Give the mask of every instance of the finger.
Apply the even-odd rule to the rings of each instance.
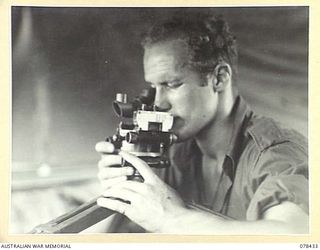
[[[104,189],[108,189],[117,184],[123,182],[127,181],[127,176],[119,176],[121,177],[117,177],[105,180],[100,180],[101,184],[101,185]]]
[[[125,215],[127,210],[129,210],[130,206],[129,204],[122,202],[121,201],[107,198],[98,198],[97,200],[97,204],[102,207],[104,207],[112,210]]]
[[[120,151],[119,154],[122,158],[128,162],[133,165],[143,178],[144,178],[145,182],[151,181],[155,179],[157,177],[148,165],[147,163],[135,156],[129,153],[124,151]]]
[[[113,153],[115,150],[115,148],[113,144],[109,142],[103,141],[102,142],[98,142],[95,147],[95,150],[100,153]]]
[[[118,177],[123,176],[129,176],[133,175],[134,171],[135,170],[131,167],[110,167],[106,168],[101,168],[98,173],[98,178],[101,180]]]
[[[107,198],[110,197],[120,199],[127,201],[128,201],[132,204],[140,204],[141,199],[141,195],[131,190],[123,188],[119,188],[114,186],[113,187],[104,191],[102,195]]]
[[[107,167],[118,165],[120,165],[122,164],[122,160],[121,156],[117,155],[113,155],[109,154],[111,155],[102,155],[101,159],[98,163],[98,167],[101,169]]]

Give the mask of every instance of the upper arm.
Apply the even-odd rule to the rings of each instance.
[[[269,209],[279,211],[275,207],[280,207],[284,206],[287,210],[287,205],[283,205],[287,202],[294,204],[307,214],[309,209],[308,206],[308,185],[308,158],[305,150],[297,144],[290,142],[285,142],[270,147],[262,151],[255,165],[248,174],[248,183],[247,187],[250,192],[250,202],[247,209],[247,220],[253,220],[262,219],[262,215]]]
[[[271,207],[264,212],[262,216],[262,220],[277,221],[282,222],[285,227],[287,227],[289,233],[308,233],[309,229],[309,217],[307,213],[300,207],[294,203],[287,201],[285,201],[279,205]]]

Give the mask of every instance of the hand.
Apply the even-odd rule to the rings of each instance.
[[[98,173],[98,178],[103,188],[106,189],[117,183],[119,183],[127,180],[127,176],[134,174],[134,170],[131,166],[125,167],[120,167],[122,162],[121,156],[114,153],[115,149],[113,144],[108,142],[103,141],[96,144],[96,151],[101,153],[101,159],[98,163],[99,172]]]
[[[186,210],[184,203],[174,190],[164,183],[150,168],[144,161],[126,152],[121,151],[119,154],[122,158],[133,165],[139,172],[144,179],[144,182],[126,181],[119,182],[113,185],[103,193],[104,198],[99,198],[97,201],[98,205],[114,210],[125,215],[130,219],[138,224],[150,232],[160,232],[164,230],[165,226],[170,224],[169,221],[175,218]]]

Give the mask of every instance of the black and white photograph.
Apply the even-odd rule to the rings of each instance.
[[[309,208],[312,202],[309,198],[308,105],[309,43],[309,6],[169,7],[65,7],[43,6],[11,6],[11,88],[12,144],[9,234],[103,234],[146,233],[173,235],[309,235],[312,217]]]

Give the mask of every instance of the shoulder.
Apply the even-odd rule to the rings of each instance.
[[[295,130],[287,128],[280,123],[270,118],[259,116],[253,116],[248,123],[243,133],[244,143],[237,164],[237,169],[243,173],[243,177],[247,180],[257,179],[261,180],[270,175],[279,175],[280,173],[301,174],[307,177],[308,175],[308,146],[306,138]]]
[[[246,130],[247,135],[252,139],[253,144],[258,151],[261,152],[265,151],[270,148],[284,144],[285,145],[289,144],[293,146],[298,147],[307,152],[307,139],[303,135],[296,131],[292,129],[287,128],[287,127],[271,118],[260,116],[254,116],[251,120]]]
[[[308,170],[308,145],[306,137],[294,130],[287,128],[280,123],[270,118],[258,116],[254,116],[250,122],[245,132],[247,140],[247,144],[242,153],[242,159],[248,174],[248,178],[259,177],[265,177],[268,175],[277,175],[281,173],[300,174],[307,176]]]

